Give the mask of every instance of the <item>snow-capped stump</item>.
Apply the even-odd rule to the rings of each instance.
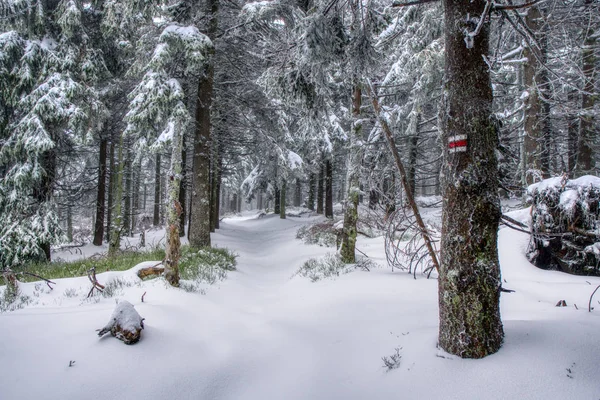
[[[144,329],[143,319],[138,313],[132,304],[127,301],[120,301],[114,310],[108,323],[104,328],[97,330],[100,337],[109,332],[118,339],[123,341],[126,344],[133,344],[139,341],[142,329]]]
[[[532,206],[532,238],[528,252],[528,257],[533,264],[544,269],[554,269],[573,274],[588,275],[600,275],[600,209],[599,205],[600,197],[600,178],[592,176],[584,176],[570,181],[565,177],[550,178],[529,186],[528,191],[528,200]]]

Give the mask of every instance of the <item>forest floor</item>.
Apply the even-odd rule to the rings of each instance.
[[[426,399],[600,399],[600,345],[600,305],[590,313],[587,308],[590,295],[600,282],[600,278],[581,277],[536,269],[524,257],[528,236],[505,228],[500,229],[499,247],[504,286],[516,292],[502,295],[501,309],[506,337],[501,351],[482,360],[462,360],[436,348],[438,324],[437,281],[418,274],[416,280],[406,272],[392,271],[386,266],[382,238],[359,238],[358,247],[380,266],[314,282],[295,274],[306,260],[336,250],[303,243],[294,236],[301,225],[319,220],[315,217],[281,219],[271,214],[259,219],[253,211],[240,216],[225,219],[212,241],[216,246],[226,247],[238,254],[237,270],[229,273],[227,279],[207,288],[204,294],[171,288],[159,279],[140,282],[133,271],[99,273],[100,283],[119,278],[122,283],[109,299],[101,296],[85,299],[90,286],[87,277],[58,279],[52,292],[44,283],[22,283],[22,292],[30,297],[29,304],[16,311],[0,313],[0,399],[22,399]],[[106,324],[118,298],[130,301],[146,320],[141,342],[129,347],[109,336],[98,338],[94,331]],[[382,357],[398,356],[397,369],[386,369]],[[558,301],[564,299],[568,307],[554,307]],[[513,216],[524,218],[526,213],[515,212]]]

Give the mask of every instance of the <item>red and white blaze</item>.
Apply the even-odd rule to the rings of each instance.
[[[449,153],[451,154],[457,152],[465,152],[467,149],[467,136],[465,135],[453,135],[448,138],[448,143]]]

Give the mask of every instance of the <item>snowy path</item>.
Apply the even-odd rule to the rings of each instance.
[[[129,347],[112,338],[97,339],[93,330],[104,325],[114,306],[114,299],[102,299],[96,304],[63,295],[69,289],[87,290],[86,278],[60,280],[53,294],[39,293],[40,298],[47,297],[46,305],[33,306],[13,313],[0,314],[0,400],[25,399],[371,399],[508,399],[600,399],[597,335],[600,327],[600,312],[590,313],[584,310],[592,285],[600,284],[600,280],[540,271],[526,263],[522,254],[523,235],[501,230],[501,260],[506,286],[518,291],[501,299],[507,341],[499,353],[480,361],[456,359],[436,349],[437,325],[437,281],[419,279],[383,268],[367,272],[357,271],[334,280],[314,282],[292,276],[306,259],[324,254],[332,249],[304,245],[294,238],[298,227],[308,219],[267,217],[262,219],[227,219],[213,239],[215,244],[238,252],[238,271],[229,274],[229,278],[203,295],[169,288],[156,281],[126,288],[122,298],[132,302],[147,322],[140,343]],[[382,239],[359,240],[359,248],[383,264]],[[393,354],[398,347],[403,358],[399,368],[387,374],[380,357]],[[583,307],[554,308],[559,298]],[[145,304],[140,302],[140,295],[147,291]],[[68,368],[69,360],[76,360],[75,366]]]

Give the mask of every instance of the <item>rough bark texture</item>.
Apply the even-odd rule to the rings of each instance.
[[[106,179],[107,167],[106,163],[107,159],[107,150],[108,140],[104,138],[100,142],[98,172],[98,181],[96,205],[96,213],[93,244],[99,246],[103,244],[104,230],[105,201],[106,193]]]
[[[355,84],[353,95],[353,107],[352,114],[353,118],[352,131],[350,134],[350,142],[348,154],[347,177],[347,195],[344,216],[344,223],[342,233],[340,253],[343,263],[355,263],[355,250],[357,234],[358,209],[360,194],[360,171],[363,153],[362,144],[362,122],[360,119],[360,114],[362,90],[358,84]]]
[[[274,195],[274,212],[275,214],[279,214],[280,212],[281,206],[280,208],[281,195],[280,190],[278,186],[275,186]]]
[[[211,155],[211,111],[214,82],[214,57],[211,58],[203,75],[199,80],[196,105],[196,113],[195,117],[196,127],[194,145],[193,178],[190,208],[190,223],[188,229],[189,244],[195,247],[211,246],[210,230],[211,210],[211,186],[210,177]],[[217,31],[219,0],[209,0],[206,5],[209,24],[206,34],[212,41],[215,37]]]
[[[542,67],[539,62],[532,48],[526,47],[524,51],[524,55],[528,61],[524,64],[523,75],[525,88],[528,92],[526,103],[524,126],[523,157],[523,184],[528,185],[540,180],[537,177],[542,170],[542,156],[544,151],[543,144],[543,131],[542,106],[539,94],[539,87],[540,83],[538,73]],[[541,18],[541,14],[538,8],[534,6],[529,9],[525,19],[528,28],[533,32],[539,32],[542,24]]]
[[[567,166],[569,177],[573,177],[575,172],[578,148],[579,121],[577,117],[574,112],[569,112],[567,115],[568,137],[567,140],[568,141]],[[577,104],[577,91],[571,91],[568,95],[568,100],[571,105]]]
[[[157,227],[160,223],[160,204],[161,182],[161,157],[160,153],[157,153],[155,159],[155,180],[154,195],[153,218],[153,226]]]
[[[109,165],[110,173],[109,177],[107,202],[106,225],[106,238],[107,242],[110,242],[110,234],[112,223],[112,212],[114,204],[113,197],[114,199],[115,172],[115,147],[114,138],[115,137],[111,138],[109,161]]]
[[[181,245],[179,231],[180,218],[182,210],[179,200],[182,166],[182,136],[179,127],[175,127],[173,135],[172,144],[171,167],[169,172],[168,187],[167,212],[167,233],[164,265],[165,267],[165,279],[173,286],[179,286],[179,274],[178,265],[180,257],[180,249]]]
[[[144,328],[144,319],[137,312],[132,304],[124,300],[122,300],[116,307],[112,314],[108,323],[103,328],[98,330],[98,336],[102,336],[108,333],[127,344],[134,344],[138,342],[141,336],[141,332]]]
[[[180,237],[185,236],[185,231],[186,209],[187,209],[186,204],[187,191],[186,189],[187,181],[186,174],[187,158],[187,154],[185,148],[185,134],[183,140],[181,159],[182,159],[181,178],[180,188],[179,195],[179,202],[181,206],[182,211],[179,220],[179,233]]]
[[[594,51],[596,43],[593,27],[588,25],[586,31],[586,37],[582,51],[582,57],[583,63],[582,68],[585,79],[584,90],[582,94],[582,110],[583,112],[580,123],[580,132],[578,144],[578,152],[576,170],[576,176],[580,176],[588,174],[595,175],[595,162],[593,152],[593,142],[597,135],[594,130],[594,110],[595,102],[598,96],[594,95],[595,91],[595,75],[596,59]],[[593,0],[585,0],[586,7],[591,5]]]
[[[287,185],[286,180],[283,180],[281,189],[280,194],[280,210],[279,214],[281,219],[285,219],[286,217],[286,197]]]
[[[324,172],[323,170],[324,166],[320,165],[319,173],[317,181],[317,201],[316,212],[319,214],[323,214],[324,210],[323,208],[324,198]]]
[[[445,0],[445,46],[446,52],[443,127],[444,131],[443,208],[441,261],[439,281],[439,345],[446,351],[464,358],[481,358],[498,351],[503,341],[503,329],[500,317],[499,302],[501,282],[497,250],[497,230],[501,214],[498,193],[497,161],[495,151],[498,141],[496,127],[491,119],[492,95],[489,71],[483,56],[488,53],[489,34],[487,23],[474,39],[471,49],[465,46],[465,30],[474,31],[476,24],[466,23],[465,15],[481,15],[485,5],[485,1]],[[449,138],[455,135],[467,135],[467,151],[450,153],[449,148]]]
[[[295,207],[297,207],[301,206],[302,200],[302,184],[301,179],[297,178],[295,183],[294,190],[294,201],[293,203]]]
[[[325,163],[325,217],[332,219],[333,217],[333,172],[332,161],[328,158]]]
[[[116,255],[120,248],[120,240],[123,221],[122,216],[123,182],[124,163],[123,156],[123,135],[121,135],[119,141],[117,164],[115,172],[114,187],[113,186],[114,204],[115,202],[112,212],[112,222],[108,253],[109,258]]]
[[[307,206],[309,210],[314,211],[315,209],[315,195],[316,175],[312,172],[309,177],[309,184],[308,195]]]

